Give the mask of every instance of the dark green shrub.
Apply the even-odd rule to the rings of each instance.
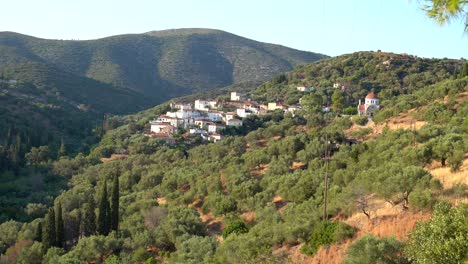
[[[437,201],[433,196],[432,192],[429,190],[417,190],[409,195],[409,202],[411,205],[412,209],[421,210],[427,210],[432,208],[436,202]]]
[[[350,115],[356,115],[358,112],[356,107],[348,107],[344,110],[345,114]]]
[[[316,225],[309,239],[305,245],[301,249],[302,252],[308,255],[314,255],[321,245],[328,245],[339,242],[345,239],[353,236],[355,232],[354,228],[351,227],[341,222],[332,222],[328,221],[326,222],[322,222]]]
[[[230,234],[234,233],[236,234],[247,233],[249,230],[245,223],[239,220],[238,220],[230,223],[223,231],[222,235],[225,240]]]
[[[391,237],[389,238],[384,238],[380,239],[368,234],[355,241],[349,248],[347,253],[347,257],[343,263],[348,264],[372,264],[376,263],[387,264],[396,264],[409,263],[405,258],[401,256],[401,252],[403,244],[397,240]]]
[[[334,240],[335,242],[339,242],[345,240],[345,239],[353,237],[356,232],[356,229],[353,227],[342,222],[338,222],[334,233]]]
[[[359,125],[363,126],[367,124],[368,121],[368,117],[366,116],[356,116],[352,118],[352,122],[358,125]]]
[[[361,128],[357,130],[352,132],[352,136],[358,138],[364,137],[365,136],[369,134],[372,130],[372,128]]]

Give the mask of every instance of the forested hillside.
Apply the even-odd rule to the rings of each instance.
[[[26,168],[40,176],[35,180],[41,183],[51,179],[68,182],[68,188],[53,201],[1,208],[3,220],[16,216],[24,222],[6,221],[0,225],[0,261],[7,263],[283,263],[291,260],[293,248],[301,258],[311,258],[325,245],[349,245],[348,249],[338,257],[347,263],[426,263],[430,260],[440,263],[462,263],[468,259],[467,237],[466,176],[449,186],[431,174],[431,167],[450,168],[449,178],[456,173],[467,173],[466,158],[468,151],[468,77],[463,75],[462,61],[413,59],[414,63],[398,65],[399,55],[385,55],[393,58],[388,70],[381,70],[375,65],[383,65],[379,53],[357,53],[304,66],[276,78],[254,90],[259,100],[274,100],[274,90],[285,98],[292,98],[290,91],[300,84],[314,87],[314,91],[303,95],[303,110],[294,116],[278,111],[266,115],[244,119],[247,128],[237,134],[233,131],[221,142],[205,144],[194,142],[169,145],[144,135],[149,119],[167,110],[167,104],[118,120],[128,123],[106,133],[99,144],[88,156],[61,157],[57,162],[39,158],[30,160]],[[390,217],[381,218],[372,206],[377,200],[398,209],[396,215],[409,216],[418,212],[428,214],[434,210],[432,221],[420,224],[409,234],[396,238],[363,235],[365,225],[353,224],[350,218],[361,213],[370,227]],[[344,114],[345,107],[355,107],[354,101],[373,89],[381,95],[383,108],[372,120]],[[394,127],[392,119],[403,113],[424,125],[416,128],[410,125]],[[321,108],[328,101],[336,110],[325,114]],[[349,87],[333,87],[333,83],[349,80]],[[340,74],[341,63],[355,65]],[[384,127],[379,133],[372,132],[371,125]],[[328,195],[326,212],[324,211],[325,187]],[[336,78],[330,75],[330,69],[337,69]],[[393,217],[396,226],[403,217]],[[329,177],[327,187],[324,180],[326,173]],[[1,193],[15,192],[13,188]],[[333,96],[338,89],[341,96]]]
[[[346,105],[357,105],[359,99],[363,99],[369,91],[373,91],[379,94],[379,98],[384,101],[401,94],[409,94],[423,87],[448,79],[453,78],[461,73],[464,61],[448,59],[433,59],[421,58],[409,55],[380,52],[356,52],[323,60],[319,62],[296,67],[293,71],[275,76],[272,80],[260,86],[252,92],[254,99],[267,101],[269,102],[279,100],[289,104],[297,103],[302,95],[295,87],[300,86],[312,87],[323,92],[330,100],[333,92],[338,91],[343,93]],[[332,104],[331,99],[327,104]]]
[[[87,152],[91,146],[97,142],[104,131],[117,125],[110,116],[138,112],[175,97],[232,85],[243,85],[251,88],[279,73],[290,70],[295,66],[325,58],[324,55],[296,50],[276,45],[257,42],[221,31],[206,29],[183,29],[181,30],[156,31],[143,34],[123,35],[88,41],[58,40],[42,39],[11,32],[0,32],[0,76],[2,88],[0,92],[0,143],[9,169],[14,168],[16,173],[26,163],[25,156],[32,148],[47,145],[51,157],[56,157],[62,142],[72,155],[78,152]],[[2,164],[0,171],[5,170]]]
[[[300,51],[277,45],[258,42],[218,30],[204,29],[176,29],[178,30],[155,31],[142,34],[132,34],[115,36],[94,40],[81,41],[65,40],[50,40],[37,38],[10,32],[0,32],[0,72],[5,65],[29,62],[39,62],[52,65],[61,70],[116,86],[126,88],[146,95],[152,98],[154,103],[160,103],[174,97],[185,95],[200,91],[228,86],[234,84],[251,81],[262,82],[281,72],[289,71],[295,66],[326,58],[327,56],[310,52]]]
[[[124,35],[89,41],[46,40],[10,32],[0,32],[0,143],[0,179],[5,182],[5,193],[14,193],[2,207],[10,208],[3,213],[18,219],[24,219],[24,212],[18,213],[29,202],[38,202],[50,195],[54,197],[58,190],[55,184],[49,183],[30,194],[36,181],[45,181],[47,177],[59,181],[52,176],[34,176],[35,172],[27,169],[35,162],[53,160],[61,156],[75,156],[78,152],[87,153],[106,131],[120,125],[113,115],[137,112],[174,97],[198,91],[247,82],[252,87],[278,73],[290,69],[294,66],[327,57],[319,54],[299,51],[280,46],[256,42],[221,31],[198,29],[188,29],[130,35]],[[33,161],[26,156],[32,153],[36,155]]]

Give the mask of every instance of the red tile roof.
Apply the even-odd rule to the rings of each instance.
[[[163,125],[168,126],[172,124],[168,122],[154,122],[150,124],[155,125]]]
[[[368,94],[365,98],[366,99],[378,99],[377,95],[374,93],[372,92]]]
[[[362,104],[358,106],[358,109],[361,110],[365,110],[365,106],[366,105]]]
[[[171,137],[168,133],[153,133],[152,132],[151,137],[156,138],[165,138],[172,139],[172,135]]]

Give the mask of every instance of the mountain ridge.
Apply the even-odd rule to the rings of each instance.
[[[291,70],[296,66],[328,57],[321,54],[297,50],[278,45],[255,41],[220,30],[208,29],[176,29],[174,30],[154,31],[138,34],[125,34],[90,40],[64,40],[44,39],[13,32],[0,32],[0,66],[7,64],[30,61],[52,64],[62,70],[93,79],[115,86],[121,86],[144,94],[159,103],[172,98],[200,91],[213,89],[247,81],[265,81],[279,73]]]

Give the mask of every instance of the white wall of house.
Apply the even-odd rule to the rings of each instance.
[[[198,129],[194,128],[195,129],[190,129],[189,132],[191,134],[206,134],[209,132],[207,131],[202,129]]]
[[[216,133],[220,131],[225,129],[225,126],[223,126],[216,124],[211,124],[213,125],[209,125],[208,128],[208,132],[212,133]]]
[[[232,120],[228,120],[226,123],[226,125],[231,126],[242,126],[242,121],[237,119],[230,119]]]
[[[161,133],[166,130],[172,130],[172,126],[170,124],[164,123],[151,123],[151,129],[150,127],[151,132],[156,133]]]
[[[235,114],[233,113],[226,113],[225,117],[225,121],[232,119],[234,119]]]
[[[241,101],[245,100],[245,94],[243,93],[235,92],[231,92],[231,101]]]
[[[208,104],[209,102],[209,106],[211,109],[215,109],[219,107],[219,102],[217,101],[209,101]]]
[[[195,110],[206,111],[210,110],[209,109],[210,104],[209,101],[201,100],[195,100],[195,102],[194,106]]]
[[[251,112],[247,111],[247,110],[242,108],[238,108],[236,111],[237,116],[244,118],[252,114]]]
[[[188,110],[192,110],[192,106],[189,104],[176,104],[175,103],[174,108],[178,109],[182,111]]]
[[[208,112],[208,119],[212,121],[218,121],[222,120],[222,113],[220,112]]]
[[[365,104],[368,105],[379,105],[379,99],[365,99]]]

